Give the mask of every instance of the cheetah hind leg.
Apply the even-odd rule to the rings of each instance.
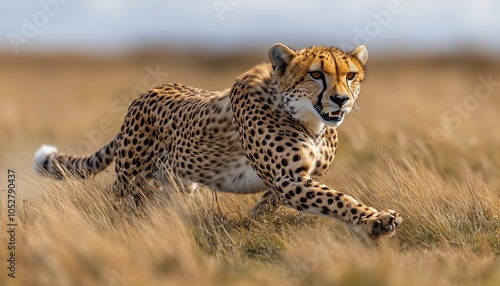
[[[261,215],[266,212],[273,212],[279,204],[278,201],[275,191],[269,190],[263,195],[249,213],[249,217],[255,218]]]
[[[137,186],[129,183],[127,184],[121,181],[117,176],[112,186],[112,194],[110,198],[111,204],[114,209],[118,211],[124,211],[128,214],[133,213],[141,206],[141,198],[140,193]]]

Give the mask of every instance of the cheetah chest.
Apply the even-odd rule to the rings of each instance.
[[[266,186],[262,180],[253,169],[249,161],[245,156],[241,156],[241,157],[231,164],[230,165],[226,174],[220,174],[222,175],[219,187],[220,191],[227,192],[246,194],[260,192],[265,190]]]

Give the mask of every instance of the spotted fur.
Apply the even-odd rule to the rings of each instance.
[[[341,192],[336,191],[319,181],[334,160],[338,142],[337,128],[354,106],[364,77],[364,68],[368,55],[365,46],[360,46],[350,53],[332,47],[316,46],[296,51],[277,43],[269,49],[270,62],[258,65],[241,75],[230,89],[216,92],[175,84],[158,86],[143,94],[132,103],[117,136],[109,143],[91,156],[83,157],[62,154],[52,147],[43,147],[36,155],[36,168],[42,173],[59,179],[69,175],[86,178],[101,171],[115,159],[116,179],[113,186],[115,193],[139,205],[146,181],[171,173],[188,181],[199,183],[218,191],[245,194],[267,191],[251,212],[256,216],[268,203],[280,203],[298,211],[333,217],[339,220],[367,239],[375,239],[392,235],[402,221],[401,214],[392,210],[378,211]]]

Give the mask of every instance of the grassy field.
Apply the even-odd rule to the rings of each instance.
[[[57,145],[61,151],[85,154],[99,147],[114,136],[124,115],[123,107],[141,91],[159,82],[179,82],[209,89],[222,89],[230,86],[237,75],[265,58],[266,50],[256,56],[242,54],[225,57],[175,53],[165,54],[153,52],[113,58],[67,55],[0,56],[0,98],[3,106],[0,114],[1,230],[7,225],[7,169],[15,169],[17,182],[16,243],[16,279],[7,277],[8,235],[5,230],[0,233],[0,285],[500,285],[500,128],[496,125],[500,120],[500,63],[469,55],[429,58],[369,59],[367,78],[358,101],[360,111],[349,114],[340,129],[340,147],[337,158],[324,180],[327,184],[378,209],[391,208],[401,211],[404,217],[403,226],[396,235],[375,246],[369,246],[333,219],[301,214],[283,207],[254,221],[246,215],[259,197],[216,194],[205,188],[196,196],[187,196],[174,187],[168,194],[156,194],[143,212],[135,213],[114,210],[109,196],[113,175],[112,167],[90,181],[69,180],[56,182],[39,178],[31,169],[32,155],[42,143]]]

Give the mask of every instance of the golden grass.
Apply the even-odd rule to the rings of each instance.
[[[352,194],[375,207],[392,206],[405,214],[404,226],[395,237],[386,240],[376,247],[368,246],[338,223],[330,219],[301,214],[282,208],[257,220],[250,219],[245,215],[257,197],[253,196],[215,195],[207,189],[192,197],[173,189],[168,195],[157,194],[142,212],[131,213],[113,209],[113,201],[108,195],[111,176],[105,175],[90,181],[45,182],[36,188],[43,194],[26,200],[19,208],[18,251],[19,271],[14,285],[117,285],[120,280],[131,285],[243,285],[247,284],[354,285],[496,285],[500,280],[500,236],[500,197],[463,167],[464,179],[456,182],[444,180],[419,164],[412,165],[412,170],[388,157],[359,172],[373,178],[377,185],[373,185],[356,174],[339,174],[344,189],[353,189]],[[2,249],[2,257],[7,251]]]
[[[258,199],[257,195],[243,196],[213,193],[205,188],[195,196],[188,196],[173,187],[170,192],[155,195],[143,211],[133,212],[114,209],[110,194],[113,172],[106,172],[89,181],[73,180],[57,181],[41,180],[29,171],[30,156],[40,143],[52,143],[73,146],[83,139],[81,128],[90,128],[104,117],[113,118],[118,125],[123,114],[109,113],[111,96],[98,93],[101,89],[118,96],[140,82],[143,75],[131,83],[125,82],[137,77],[137,70],[144,71],[145,62],[121,64],[97,61],[90,63],[66,58],[64,63],[55,62],[51,72],[65,80],[46,83],[36,71],[42,70],[42,65],[16,62],[0,70],[10,80],[0,88],[3,95],[21,81],[16,74],[31,80],[31,87],[21,86],[22,98],[1,98],[34,111],[22,117],[22,111],[13,107],[1,116],[8,123],[0,128],[0,134],[13,140],[0,142],[7,147],[0,154],[8,167],[17,169],[19,183],[18,212],[17,279],[8,278],[2,263],[0,285],[490,285],[500,285],[500,133],[494,123],[500,121],[498,110],[500,93],[497,89],[443,142],[432,141],[433,130],[442,126],[444,112],[474,93],[479,75],[498,77],[496,66],[464,61],[427,62],[423,61],[377,62],[372,64],[359,102],[362,112],[350,115],[340,130],[340,148],[338,157],[325,179],[327,184],[379,209],[392,208],[403,212],[404,222],[397,234],[376,246],[369,246],[333,219],[301,214],[283,207],[256,220],[248,218],[247,213]],[[210,63],[198,64],[203,70],[180,76],[192,62],[166,59],[165,70],[172,73],[173,81],[201,80],[198,86],[216,89],[231,84],[233,76],[246,68],[235,65],[204,76]],[[86,67],[73,73],[65,73],[65,68],[75,62]],[[75,116],[62,121],[51,108],[64,110],[65,117],[74,112]],[[2,234],[0,253],[3,262],[8,255]],[[1,210],[6,204],[6,197],[3,191],[0,197]],[[33,88],[48,101],[28,93]],[[430,138],[428,149],[418,143]],[[5,223],[7,212],[1,211],[0,216]]]

